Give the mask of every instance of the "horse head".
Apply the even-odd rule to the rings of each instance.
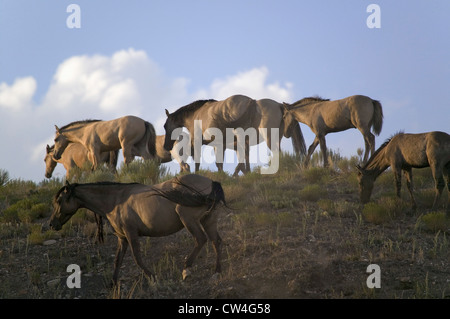
[[[52,176],[52,174],[57,164],[53,157],[54,151],[54,146],[50,147],[48,144],[46,147],[46,157],[45,155],[44,161],[46,165],[45,177],[47,178],[51,178]]]
[[[174,145],[175,141],[181,133],[182,128],[181,126],[183,125],[179,125],[178,121],[176,121],[174,116],[166,109],[165,111],[167,116],[166,123],[165,121],[164,128],[166,133],[165,134],[164,145],[164,149],[168,151],[171,151]],[[173,135],[176,135],[174,139]]]
[[[283,106],[281,109],[283,115],[282,116],[283,132],[283,136],[289,139],[292,135],[293,130],[298,126],[298,122],[295,118],[290,110],[289,105],[288,103],[283,102]]]
[[[70,142],[67,138],[63,133],[61,129],[60,129],[55,125],[56,132],[56,136],[54,140],[55,143],[54,148],[54,154],[53,156],[55,160],[59,160],[61,158],[62,154]]]
[[[365,204],[370,201],[371,194],[373,189],[375,178],[369,171],[363,168],[359,165],[356,165],[358,172],[359,191],[360,195],[360,200],[362,204]]]
[[[49,225],[52,229],[56,230],[60,230],[62,227],[72,216],[78,209],[80,205],[77,202],[73,195],[74,189],[77,184],[70,184],[66,180],[66,185],[61,188],[55,196],[53,200],[53,212],[51,216],[49,221]]]

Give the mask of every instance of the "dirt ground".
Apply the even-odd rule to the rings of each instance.
[[[26,235],[19,233],[12,238],[2,240],[0,248],[0,298],[61,298],[65,299],[82,298],[108,299],[115,298],[191,299],[195,298],[244,299],[250,298],[289,299],[293,298],[312,299],[350,299],[373,298],[377,299],[416,298],[450,299],[450,271],[449,232],[425,230],[418,221],[427,209],[420,207],[416,212],[410,209],[393,219],[376,225],[363,219],[356,195],[340,191],[338,185],[331,182],[327,185],[327,198],[341,205],[348,205],[344,209],[328,211],[316,201],[295,202],[292,206],[279,204],[269,197],[257,198],[262,194],[256,190],[243,202],[239,191],[229,184],[224,188],[230,199],[230,206],[239,207],[233,211],[222,207],[218,226],[223,241],[222,258],[222,274],[213,275],[215,255],[210,242],[205,246],[194,264],[191,276],[182,281],[183,261],[193,247],[193,239],[186,230],[161,238],[141,238],[141,248],[144,260],[157,277],[156,282],[143,275],[128,250],[119,275],[120,285],[113,289],[110,285],[117,239],[107,224],[105,243],[97,243],[95,239],[95,223],[72,225],[69,235],[57,234],[53,241],[38,245],[30,244]],[[69,264],[78,264],[82,271],[80,288],[68,288],[67,281],[72,272],[66,271]],[[379,265],[381,288],[368,287],[368,282],[374,283],[373,271],[367,271],[371,264]],[[289,181],[284,181],[286,188],[290,186]]]

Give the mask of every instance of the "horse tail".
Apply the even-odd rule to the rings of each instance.
[[[372,122],[373,132],[378,136],[381,132],[383,121],[383,115],[382,106],[380,102],[376,100],[372,100],[373,105],[374,109],[373,117],[372,118]]]
[[[306,155],[306,147],[304,138],[301,129],[300,125],[297,121],[297,124],[293,126],[292,131],[292,135],[291,135],[293,147],[296,154]]]
[[[150,123],[146,121],[145,122],[146,131],[145,134],[145,139],[147,142],[148,149],[151,156],[154,157],[156,156],[156,133],[153,125]]]

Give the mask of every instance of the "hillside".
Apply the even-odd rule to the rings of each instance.
[[[43,230],[42,226],[51,214],[51,202],[54,195],[63,184],[62,180],[54,179],[38,184],[20,180],[11,180],[0,187],[0,298],[334,298],[450,298],[450,259],[449,244],[450,222],[444,211],[429,212],[434,195],[433,182],[429,169],[414,170],[414,178],[418,210],[412,211],[405,186],[402,193],[403,200],[396,200],[392,173],[387,171],[376,180],[371,203],[364,206],[359,204],[357,175],[354,167],[358,158],[344,158],[332,153],[330,169],[323,168],[315,155],[309,168],[302,168],[301,159],[285,154],[281,157],[279,173],[272,175],[261,175],[256,171],[234,179],[225,173],[203,171],[199,173],[222,183],[228,205],[233,209],[221,208],[219,231],[223,240],[222,271],[221,276],[213,276],[215,254],[209,242],[195,261],[191,277],[182,282],[181,273],[184,259],[193,247],[193,239],[186,230],[161,238],[141,238],[141,246],[144,260],[157,276],[156,283],[144,276],[128,250],[120,274],[120,288],[113,289],[109,287],[117,241],[107,224],[104,244],[95,241],[96,226],[88,212],[81,209],[59,232]],[[81,182],[108,180],[127,182],[134,181],[150,184],[170,178],[163,167],[159,168],[153,163],[135,162],[127,168],[121,167],[117,176],[103,169],[92,174],[84,173],[77,180]],[[78,264],[82,269],[81,288],[69,289],[66,285],[68,264]],[[381,272],[381,288],[368,288],[366,282],[370,274],[366,268],[372,264],[379,265]]]

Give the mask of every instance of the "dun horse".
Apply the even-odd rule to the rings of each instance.
[[[143,262],[140,251],[139,236],[159,237],[173,234],[185,227],[195,239],[195,246],[185,262],[183,273],[183,280],[189,273],[189,269],[208,238],[212,241],[216,256],[216,273],[221,271],[220,259],[221,255],[221,239],[217,230],[218,213],[217,206],[221,201],[226,206],[225,197],[221,184],[199,175],[193,174],[188,174],[151,186],[134,183],[130,184],[110,183],[106,182],[82,184],[67,184],[58,191],[53,200],[53,213],[49,221],[50,227],[58,231],[71,218],[79,208],[86,208],[108,219],[113,228],[118,239],[118,245],[114,264],[113,281],[117,285],[119,270],[129,244],[133,257],[137,265],[149,276],[154,276]]]
[[[155,154],[155,140],[156,136],[154,128],[152,124],[134,116],[125,116],[117,119],[108,121],[90,120],[73,122],[59,129],[55,124],[56,131],[54,157],[56,160],[60,159],[62,154],[69,143],[81,143],[88,151],[89,160],[92,162],[92,169],[96,169],[99,164],[102,152],[114,151],[122,148],[125,163],[128,164],[133,160],[135,156],[140,156],[146,159],[151,159]]]
[[[70,143],[65,150],[62,155],[60,159],[56,160],[54,158],[54,145],[52,146],[47,145],[46,150],[46,155],[44,161],[46,163],[45,178],[51,178],[57,163],[61,163],[66,170],[66,179],[68,179],[72,170],[77,167],[81,169],[86,168],[89,162],[87,154],[87,149],[82,145],[78,143]],[[100,163],[107,163],[112,170],[116,169],[118,157],[118,150],[114,151],[101,153]]]
[[[272,129],[279,131],[287,138],[292,137],[294,148],[297,153],[305,152],[304,140],[301,132],[299,123],[294,121],[283,121],[283,105],[273,100],[269,99],[254,100],[246,96],[240,95],[234,95],[222,101],[210,100],[200,100],[180,108],[171,114],[166,110],[167,119],[164,126],[166,132],[166,136],[164,146],[165,150],[171,150],[173,146],[172,133],[176,128],[186,127],[189,131],[191,135],[191,144],[195,154],[194,146],[195,142],[195,121],[202,121],[201,134],[202,144],[208,144],[212,142],[218,143],[221,147],[222,154],[218,153],[220,147],[215,147],[216,157],[216,164],[219,170],[223,170],[223,157],[223,153],[226,148],[234,149],[236,144],[235,140],[226,144],[226,129],[241,129],[245,131],[250,128],[254,129],[259,131],[258,137],[262,137],[272,152],[278,151],[282,135],[278,134],[278,139],[272,142]],[[215,137],[206,137],[205,131],[210,128],[218,128],[222,133],[223,141],[215,141]],[[260,138],[246,138],[244,147],[247,153],[249,147],[260,143]],[[194,156],[195,166],[197,172],[200,164],[199,157]],[[236,174],[241,166],[239,164],[234,174]],[[237,148],[238,158],[242,158],[240,154]],[[248,152],[245,157],[248,164]],[[250,170],[247,165],[246,171]]]
[[[328,166],[327,150],[325,136],[329,133],[343,131],[352,128],[356,128],[362,133],[365,143],[365,152],[363,161],[366,162],[370,152],[373,154],[375,150],[375,138],[371,131],[371,127],[376,135],[379,135],[382,129],[383,117],[382,107],[379,101],[374,100],[368,97],[360,95],[355,95],[343,99],[331,101],[324,99],[312,97],[303,99],[291,104],[284,103],[286,110],[289,114],[284,119],[291,121],[291,115],[296,120],[309,126],[316,136],[313,142],[309,147],[305,165],[308,165],[311,156],[319,142],[323,157],[324,166]]]
[[[413,194],[413,187],[412,168],[419,168],[430,167],[435,183],[436,193],[432,209],[436,209],[438,202],[445,187],[444,175],[447,175],[447,187],[450,193],[450,135],[444,132],[434,131],[434,132],[415,134],[398,133],[379,147],[369,160],[363,167],[357,166],[359,173],[360,198],[362,203],[367,203],[370,199],[373,188],[374,182],[378,176],[390,166],[393,170],[395,181],[397,196],[400,197],[401,183],[401,171],[404,171],[413,207],[415,208],[416,204]]]

